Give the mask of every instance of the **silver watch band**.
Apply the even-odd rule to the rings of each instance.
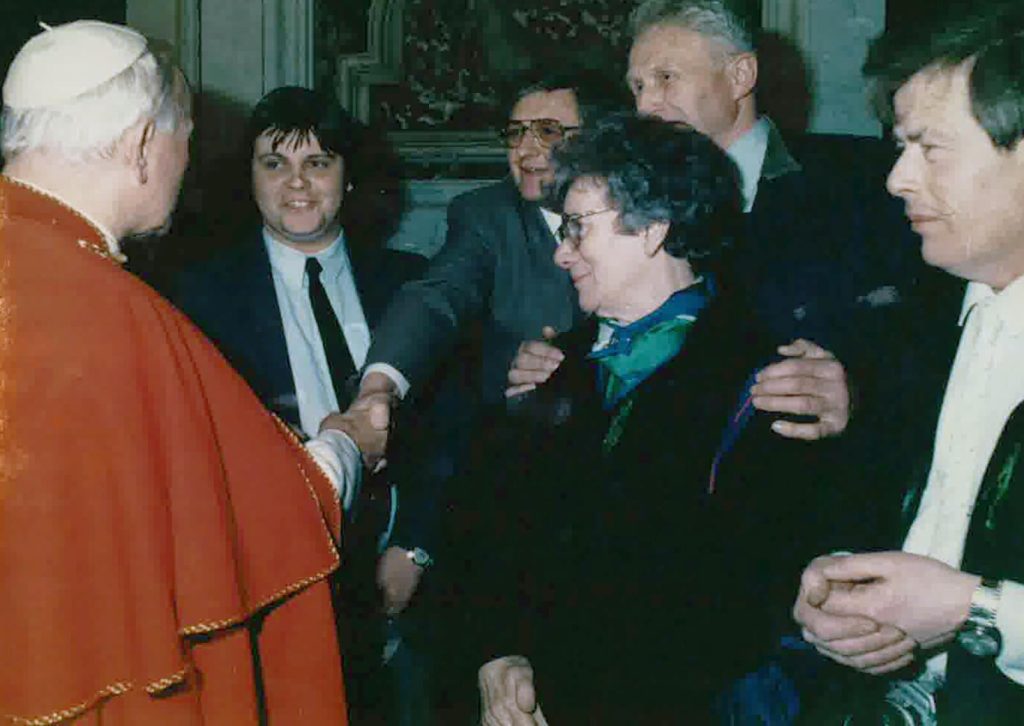
[[[972,595],[968,617],[968,622],[987,627],[996,627],[996,622],[999,604],[1001,598],[1002,582],[997,580],[983,578]]]

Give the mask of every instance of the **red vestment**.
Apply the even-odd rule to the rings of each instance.
[[[294,437],[275,421],[205,337],[176,309],[112,261],[98,229],[59,201],[0,176],[0,721],[17,723],[190,724],[257,724],[262,711],[269,724],[338,724],[346,721],[340,660],[326,575],[339,565],[334,542],[342,515],[330,484]]]

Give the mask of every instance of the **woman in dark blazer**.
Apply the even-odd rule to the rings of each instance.
[[[567,357],[553,379],[536,391],[507,403],[512,415],[493,419],[455,509],[449,576],[459,621],[455,652],[468,653],[479,669],[483,723],[622,724],[704,723],[712,719],[715,699],[736,679],[757,668],[787,625],[788,599],[802,565],[819,544],[817,492],[828,490],[814,475],[829,446],[785,440],[770,432],[771,419],[752,410],[748,390],[758,369],[773,360],[776,344],[759,333],[740,290],[730,290],[726,260],[742,215],[735,166],[708,138],[652,119],[616,114],[585,130],[560,152],[555,193],[565,220],[555,262],[570,273],[589,323],[557,340]],[[533,722],[515,720],[533,708]]]

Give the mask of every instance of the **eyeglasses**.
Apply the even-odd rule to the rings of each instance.
[[[542,146],[549,147],[559,143],[563,140],[568,132],[578,130],[579,126],[564,126],[559,120],[543,118],[537,119],[509,121],[499,134],[505,145],[511,149],[521,145],[528,130]]]
[[[580,221],[584,218],[608,212],[618,211],[612,208],[606,208],[577,214],[562,214],[562,222],[558,229],[558,234],[560,239],[571,244],[574,248],[578,248],[581,240],[582,228]]]

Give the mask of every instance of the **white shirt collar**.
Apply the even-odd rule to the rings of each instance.
[[[767,148],[769,132],[768,122],[764,117],[760,117],[750,129],[726,149],[726,153],[736,164],[740,172],[745,211],[749,211],[753,205]]]
[[[305,272],[306,259],[311,256],[315,256],[323,268],[321,279],[334,279],[344,270],[348,268],[350,264],[345,243],[343,230],[339,231],[337,238],[326,248],[312,255],[284,244],[275,239],[264,226],[262,232],[263,238],[272,267],[276,270],[289,288],[301,290],[306,283]]]
[[[52,198],[81,216],[93,226],[99,232],[105,243],[111,256],[119,263],[125,263],[127,259],[122,252],[118,241],[106,227],[98,222],[89,214],[75,206],[59,195],[30,182],[15,176],[6,175],[10,178],[44,196]]]
[[[958,323],[961,327],[965,324],[968,314],[975,305],[985,306],[986,311],[990,310],[1002,320],[1012,334],[1016,335],[1024,332],[1024,276],[1018,278],[997,294],[989,285],[978,282],[970,282],[967,287]]]
[[[555,212],[540,206],[541,214],[557,243],[560,243],[558,231],[562,223],[562,217]]]

